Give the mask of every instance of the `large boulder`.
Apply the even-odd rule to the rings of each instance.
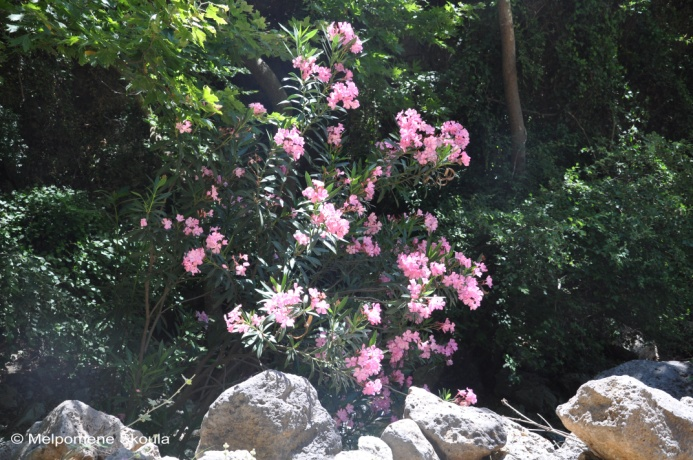
[[[416,422],[410,419],[403,419],[392,423],[382,432],[381,439],[391,447],[394,460],[440,460],[432,445],[424,436]]]
[[[603,379],[588,382],[581,387],[576,395],[565,404],[558,407],[556,413],[566,427],[583,441],[600,457],[610,460],[649,460],[653,459],[686,460],[693,460],[693,408],[680,402],[663,391],[649,387],[634,378],[626,376],[614,376]]]
[[[415,421],[424,435],[441,455],[447,460],[478,460],[501,449],[506,444],[507,436],[501,417],[489,410],[470,407],[464,407],[444,401],[423,389],[415,387],[411,387],[405,402],[404,416]]]
[[[132,454],[148,442],[141,432],[125,427],[117,417],[100,412],[77,400],[69,400],[63,402],[54,409],[40,422],[36,422],[25,435],[23,444],[14,449],[11,459],[16,460],[53,460],[62,458],[81,459],[102,459],[116,452],[128,451]],[[157,450],[146,453],[153,458],[161,458]]]
[[[306,378],[275,371],[265,371],[223,392],[210,407],[202,422],[197,454],[210,450],[214,451],[229,450],[255,450],[257,460],[269,459],[318,460],[333,456],[341,451],[341,440],[333,420],[318,400],[317,392]]]
[[[622,364],[614,368],[602,372],[596,376],[594,380],[597,380],[613,376],[629,376],[638,380],[649,387],[661,390],[669,394],[675,398],[680,399],[685,396],[693,396],[693,380],[690,379],[693,375],[693,363],[689,362],[670,361],[666,362],[659,362],[644,360],[634,360]]]

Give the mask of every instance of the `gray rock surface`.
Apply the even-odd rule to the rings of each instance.
[[[379,458],[368,452],[363,451],[359,450],[352,451],[345,451],[341,452],[331,460],[380,460]]]
[[[402,419],[390,424],[384,431],[380,438],[391,448],[394,460],[440,460],[432,445],[424,436],[416,422],[409,419]]]
[[[587,445],[574,435],[567,437],[561,446],[554,453],[555,460],[590,460],[598,458],[591,454]]]
[[[576,395],[565,404],[558,407],[556,413],[566,427],[583,441],[600,457],[611,460],[650,460],[654,459],[685,460],[693,460],[693,408],[682,403],[661,390],[650,388],[634,378],[626,376],[613,376],[602,379],[588,382],[581,387]]]
[[[482,409],[471,407],[463,407],[444,401],[423,389],[412,386],[405,401],[404,417],[415,421],[424,435],[431,443],[440,455],[447,460],[477,460],[501,449],[507,443],[507,434],[500,416],[487,409]]]
[[[503,424],[507,433],[507,442],[505,446],[493,455],[493,460],[555,460],[554,450],[554,446],[550,441],[543,437],[504,417],[502,417]]]
[[[660,362],[644,360],[634,360],[622,364],[614,368],[602,372],[596,376],[594,380],[597,380],[612,376],[629,376],[638,380],[649,387],[661,390],[667,393],[676,399],[680,399],[685,396],[693,396],[693,382],[690,378],[693,374],[693,365],[689,362],[670,361],[666,362]]]
[[[681,403],[682,403],[691,407],[693,407],[693,397],[684,397],[682,398],[681,399]]]
[[[358,441],[358,451],[366,452],[371,454],[380,460],[393,460],[393,454],[389,446],[381,439],[373,436],[361,436]]]
[[[207,451],[203,453],[199,456],[196,456],[196,460],[253,460],[256,458],[249,451],[245,450],[240,450],[230,451]]]
[[[224,450],[224,444],[228,444],[228,450],[255,450],[257,460],[291,459],[296,460],[321,460],[335,455],[341,451],[341,440],[333,420],[319,402],[317,392],[305,378],[276,371],[265,371],[223,392],[210,407],[202,422],[197,453],[212,450]]]
[[[117,417],[100,412],[77,400],[69,400],[63,402],[54,409],[40,422],[34,423],[25,437],[25,442],[14,450],[12,460],[53,460],[63,458],[69,458],[75,460],[95,458],[104,458],[122,448],[133,452],[143,446],[143,435],[138,431],[125,427]],[[103,438],[112,437],[114,442],[109,445],[89,442],[91,437],[96,438]],[[34,438],[41,435],[41,442],[29,443],[29,437],[30,433]],[[75,441],[70,444],[62,441]],[[51,442],[42,442],[50,438]]]
[[[160,457],[149,455],[145,452],[134,452],[125,448],[121,447],[114,452],[107,456],[104,460],[158,460]]]

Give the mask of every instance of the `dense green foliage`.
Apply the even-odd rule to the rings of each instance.
[[[280,191],[298,209],[300,190],[332,163],[320,155],[300,160],[296,177],[248,175],[234,183],[227,192],[256,204],[254,210],[215,208],[217,224],[228,230],[232,244],[269,262],[243,281],[230,278],[218,266],[195,278],[184,272],[180,257],[196,244],[190,239],[175,239],[158,226],[162,218],[208,211],[207,187],[185,178],[207,166],[226,177],[253,156],[268,158],[275,128],[304,123],[312,126],[305,145],[317,153],[332,115],[308,110],[321,96],[319,85],[307,91],[294,79],[288,92],[295,101],[306,100],[301,110],[272,115],[266,128],[256,126],[245,104],[263,99],[245,68],[246,60],[264,57],[281,79],[296,71],[289,63],[293,38],[278,23],[310,16],[302,24],[350,21],[364,42],[365,53],[352,60],[361,108],[340,116],[349,131],[338,161],[365,178],[374,144],[396,129],[395,114],[415,107],[433,124],[456,118],[470,131],[471,166],[455,180],[452,175],[425,181],[375,198],[374,210],[389,215],[421,207],[439,216],[442,232],[474,259],[483,258],[495,282],[480,310],[454,312],[463,355],[484,363],[487,395],[510,368],[514,378],[528,371],[553,379],[568,373],[592,374],[616,362],[633,334],[656,344],[663,359],[693,356],[693,70],[693,4],[685,1],[646,0],[513,1],[520,92],[528,135],[526,175],[514,177],[509,163],[510,141],[503,91],[497,13],[494,2],[453,3],[438,0],[232,1],[205,3],[182,1],[106,0],[0,1],[0,258],[0,357],[4,362],[32,355],[31,367],[52,365],[73,382],[85,379],[92,391],[91,403],[131,421],[181,384],[180,374],[202,376],[180,394],[173,407],[151,414],[151,425],[170,432],[194,425],[222,388],[264,366],[283,367],[284,354],[271,352],[261,359],[227,331],[222,315],[238,303],[257,303],[270,275],[278,279],[287,272],[298,221],[291,221],[289,208],[276,209],[253,193],[259,187]],[[385,268],[354,257],[347,263],[325,248],[320,264],[297,259],[307,285],[360,289]],[[25,403],[0,424],[27,424],[40,415]],[[309,374],[310,365],[295,359],[290,370]],[[197,321],[194,314],[205,311],[211,319],[208,325]],[[175,127],[189,119],[191,134]],[[319,51],[315,37],[302,45]],[[275,251],[281,252],[281,262],[269,263]]]
[[[455,197],[444,206],[454,209],[446,215],[446,223],[459,239],[474,245],[493,262],[497,284],[493,291],[494,307],[483,311],[496,326],[492,347],[505,354],[507,362],[537,371],[558,373],[567,371],[592,373],[609,365],[609,350],[628,340],[621,337],[629,327],[657,343],[662,356],[684,358],[690,354],[692,275],[690,261],[693,238],[692,228],[690,182],[692,176],[691,145],[667,142],[656,135],[641,139],[624,139],[619,149],[587,151],[583,155],[599,159],[566,170],[562,180],[556,180],[514,205],[498,208],[476,198],[469,204]]]

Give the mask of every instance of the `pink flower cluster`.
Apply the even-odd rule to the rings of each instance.
[[[304,153],[304,140],[297,128],[294,125],[291,130],[280,128],[279,127],[278,132],[274,137],[274,142],[279,146],[281,146],[296,162]]]
[[[350,23],[346,22],[340,22],[336,23],[332,22],[327,30],[327,34],[330,40],[332,40],[336,37],[339,37],[340,44],[343,46],[350,46],[350,51],[355,54],[361,53],[363,48],[361,40],[356,36]]]
[[[242,315],[242,305],[239,304],[231,311],[224,316],[225,321],[227,325],[228,332],[235,333],[245,333],[249,328],[245,322]]]
[[[320,206],[318,214],[312,215],[312,220],[314,224],[319,225],[324,224],[327,232],[332,234],[339,238],[343,238],[349,231],[349,227],[350,225],[348,220],[342,218],[343,211],[336,209],[332,203],[327,203]]]
[[[186,120],[187,121],[175,123],[176,128],[181,134],[184,133],[191,133],[192,131],[192,124],[190,121]]]
[[[473,405],[477,403],[477,397],[473,391],[469,388],[466,388],[466,390],[459,390],[455,398],[455,402],[462,406],[466,406]]]
[[[362,306],[363,313],[367,318],[367,319],[371,325],[377,325],[381,323],[381,308],[379,303],[375,303],[371,305],[367,303]]]
[[[351,80],[346,82],[337,82],[332,86],[332,90],[327,99],[328,105],[332,110],[336,109],[337,105],[341,102],[345,109],[354,109],[359,107],[360,103],[356,98],[359,94],[358,88],[356,86]]]
[[[327,314],[330,307],[326,300],[326,295],[318,290],[313,288],[309,288],[309,294],[311,301],[311,306],[317,313],[322,315]]]
[[[340,123],[336,126],[332,126],[327,128],[327,135],[328,133],[327,142],[330,145],[337,146],[341,146],[341,137],[344,130],[344,126]]]
[[[381,363],[384,357],[383,351],[373,345],[369,347],[364,346],[363,344],[358,356],[350,357],[345,360],[347,368],[353,368],[353,374],[356,380],[360,384],[365,384],[369,377],[379,374],[382,368]],[[377,384],[381,384],[379,380]],[[371,389],[374,388],[372,384]]]
[[[344,408],[340,408],[336,413],[335,420],[337,427],[339,427],[343,425],[351,428],[354,424],[352,416],[355,413],[353,404],[347,404]]]
[[[210,229],[211,233],[206,237],[206,247],[214,254],[219,254],[221,250],[222,246],[226,246],[228,244],[228,240],[226,240],[224,235],[218,232],[219,227],[213,227]]]
[[[366,211],[364,206],[356,195],[352,194],[344,203],[342,208],[344,212],[354,212],[361,216]]]
[[[249,267],[248,256],[247,254],[239,254],[238,259],[233,255],[232,259],[234,263],[235,272],[237,276],[246,276],[247,267]]]
[[[204,262],[205,252],[203,248],[197,248],[189,251],[187,253],[184,257],[183,264],[185,271],[193,275],[200,273],[199,266]]]
[[[263,114],[267,113],[267,111],[265,107],[260,103],[251,103],[247,105],[249,106],[248,107],[252,109],[255,116],[259,116]]]
[[[347,253],[352,254],[356,254],[362,252],[366,254],[371,257],[375,257],[381,254],[381,249],[377,242],[373,241],[372,237],[368,236],[364,236],[360,241],[352,238],[352,243],[347,246],[346,249]]]
[[[204,232],[203,228],[199,225],[200,223],[198,219],[190,217],[185,220],[185,224],[184,233],[187,236],[191,235],[196,236],[200,236]]]
[[[310,237],[302,232],[298,231],[296,231],[293,235],[294,239],[298,242],[298,244],[306,246],[310,243]]]
[[[447,161],[468,166],[471,159],[464,150],[469,143],[469,133],[458,122],[448,121],[443,124],[439,135],[435,134],[435,128],[425,122],[415,109],[407,109],[396,116],[400,137],[399,147],[403,151],[410,149],[415,150],[413,156],[422,166],[431,163],[436,164],[439,160],[439,149],[447,146],[450,150],[446,157]],[[385,147],[384,143],[381,148]]]
[[[293,327],[295,323],[293,308],[303,303],[301,297],[303,293],[303,289],[299,285],[294,285],[294,288],[284,292],[279,291],[273,294],[271,298],[264,301],[265,305],[261,309],[270,315],[273,315],[275,320],[282,328]]]
[[[316,180],[312,181],[313,186],[307,188],[303,190],[302,195],[312,202],[315,203],[321,202],[327,199],[329,194],[324,186],[324,182]]]

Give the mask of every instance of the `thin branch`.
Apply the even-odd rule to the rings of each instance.
[[[539,416],[546,424],[546,426],[532,420],[526,416],[510,405],[506,399],[502,399],[503,404],[508,407],[521,417],[521,419],[511,418],[509,419],[511,420],[532,425],[537,427],[544,431],[551,433],[557,434],[566,438],[572,435],[568,432],[566,432],[553,428],[540,414]]]

